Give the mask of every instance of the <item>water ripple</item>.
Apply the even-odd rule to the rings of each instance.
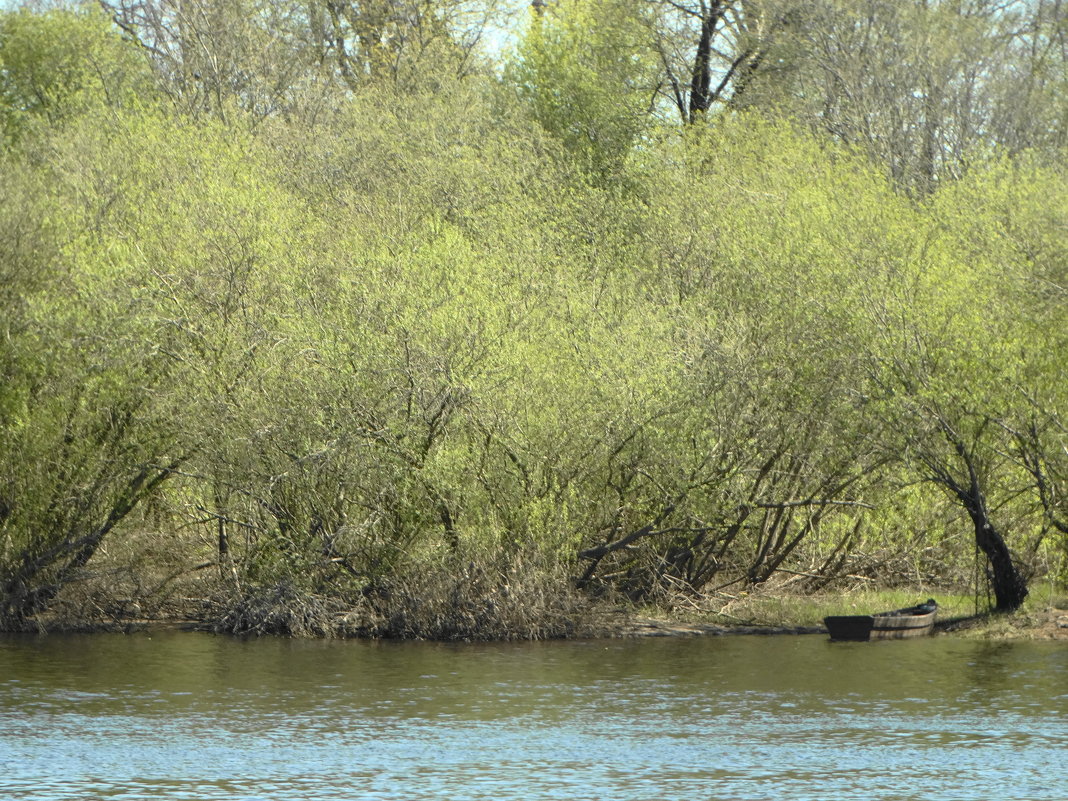
[[[755,799],[1061,801],[1068,782],[1068,694],[1068,660],[1054,646],[1024,643],[1008,648],[933,639],[889,648],[833,648],[820,638],[728,638],[630,643],[560,643],[463,647],[422,644],[310,643],[175,635],[155,638],[51,638],[0,647],[0,798],[39,801],[82,799],[176,800],[486,799],[491,801],[604,798],[621,801]]]

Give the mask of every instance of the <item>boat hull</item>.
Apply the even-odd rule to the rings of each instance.
[[[932,611],[924,614],[907,614],[885,613],[875,615],[827,616],[824,621],[832,640],[847,641],[862,641],[911,638],[929,635],[933,629],[936,613]]]

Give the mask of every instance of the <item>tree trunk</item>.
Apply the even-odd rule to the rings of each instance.
[[[1019,608],[1028,594],[1027,582],[1014,563],[1011,553],[1003,537],[991,520],[975,456],[956,432],[943,421],[941,428],[967,470],[967,485],[952,475],[950,471],[933,460],[928,462],[933,474],[934,480],[949,490],[960,502],[974,524],[976,545],[987,556],[995,598],[995,608],[999,611],[1012,611]]]
[[[954,490],[974,524],[976,544],[986,556],[988,560],[995,599],[995,608],[999,611],[1012,611],[1020,607],[1029,592],[1025,578],[1021,575],[1001,534],[992,522],[976,477],[973,472],[971,484],[968,488],[956,486]]]
[[[711,80],[711,44],[718,18],[717,2],[711,12],[706,15],[702,21],[702,27],[693,64],[689,104],[688,122],[692,123],[696,121],[702,113],[707,111],[712,101],[710,94]]]
[[[987,517],[984,509],[975,511],[969,506],[968,511],[975,527],[975,537],[977,546],[981,549],[988,559],[995,598],[995,608],[1000,611],[1012,611],[1020,607],[1029,592],[1026,581],[1019,571],[1012,559],[1011,554],[1003,538]]]

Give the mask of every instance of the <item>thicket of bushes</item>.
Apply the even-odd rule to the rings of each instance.
[[[0,204],[0,629],[153,615],[200,615],[224,631],[429,637],[546,637],[575,633],[595,597],[657,601],[785,576],[812,590],[854,577],[955,582],[970,575],[976,546],[989,561],[999,607],[1018,605],[1033,572],[1065,573],[1068,380],[1068,187],[1060,160],[993,153],[924,197],[906,191],[869,156],[762,108],[725,112],[708,124],[648,128],[613,156],[593,160],[526,98],[532,73],[438,75],[431,85],[308,86],[279,114],[242,106],[240,92],[208,109],[182,107],[147,55],[97,14],[6,12],[0,20],[0,64],[7,107]],[[67,52],[73,31],[93,46]]]

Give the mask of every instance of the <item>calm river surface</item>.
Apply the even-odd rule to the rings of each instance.
[[[1064,801],[1068,796],[1068,646],[1056,643],[986,643],[946,638],[864,644],[831,644],[823,636],[743,637],[477,645],[236,639],[177,632],[133,635],[0,636],[0,799],[495,799],[711,800],[716,799],[916,799]]]

